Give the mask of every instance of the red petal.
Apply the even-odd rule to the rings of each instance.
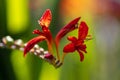
[[[73,52],[75,51],[75,45],[72,43],[67,44],[64,48],[63,51],[64,52],[66,53]]]
[[[44,35],[41,31],[40,33],[40,30],[37,29],[32,32],[33,34]]]
[[[81,22],[80,27],[79,25],[79,30],[78,39],[80,40],[84,40],[86,37],[88,33],[88,27],[86,23],[85,22]]]
[[[43,27],[43,26],[48,27],[49,27],[49,25],[52,19],[52,15],[50,9],[47,9],[43,14],[41,18],[40,19],[39,21],[38,19],[39,24]]]
[[[29,41],[28,42],[24,49],[24,57],[27,53],[27,52],[31,51],[29,50],[31,49],[35,46],[34,45],[41,41],[45,39],[45,37],[43,36],[39,36],[34,38]]]
[[[50,44],[52,44],[53,39],[52,36],[51,32],[50,31],[47,27],[44,27],[43,29],[42,27],[44,35],[47,39]]]
[[[85,60],[84,59],[84,55],[80,50],[76,50],[79,52],[80,60],[81,61]]]
[[[70,41],[75,42],[77,41],[77,38],[73,36],[69,36],[66,38]]]
[[[52,36],[50,30],[46,27],[44,27],[43,30],[45,32],[40,32],[40,30],[37,30],[37,29],[33,31],[33,34],[37,34],[43,36],[45,36],[47,40],[47,43],[48,41],[51,45],[52,43]],[[49,45],[48,44],[48,46],[49,46]]]
[[[78,27],[76,26],[80,18],[79,16],[78,18],[76,18],[69,23],[60,30],[56,36],[55,41],[58,46],[59,44],[59,42],[61,38],[65,36],[68,32],[72,31]]]

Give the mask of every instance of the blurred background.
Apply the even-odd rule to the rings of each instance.
[[[81,17],[80,21],[84,21],[88,24],[89,28],[89,32],[93,37],[93,39],[87,42],[86,41],[87,47],[87,54],[85,54],[85,60],[82,62],[79,61],[79,57],[78,53],[70,54],[67,55],[65,59],[64,65],[58,69],[56,69],[52,66],[33,55],[28,54],[24,59],[23,54],[23,52],[16,50],[4,49],[0,49],[0,80],[120,80],[120,59],[119,61],[120,53],[120,41],[120,34],[120,0],[0,0],[0,39],[5,36],[8,35],[12,36],[15,39],[19,39],[19,38],[26,42],[32,38],[37,35],[33,35],[32,32],[35,29],[40,29],[40,28],[37,21],[41,16],[43,12],[47,9],[51,9],[52,15],[52,21],[50,25],[50,28],[52,33],[54,37],[60,29],[62,27],[68,23],[70,21],[77,17]],[[65,44],[63,43],[67,43],[67,41],[65,37],[61,42],[60,49],[61,55],[62,53],[62,49]],[[74,31],[67,35],[76,35],[77,37],[77,31]],[[45,45],[43,44],[40,45],[46,49],[47,49]]]

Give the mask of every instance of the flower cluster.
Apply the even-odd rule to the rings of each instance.
[[[33,31],[33,34],[38,34],[38,36],[34,38],[29,41],[28,42],[24,49],[24,56],[33,48],[36,43],[37,45],[37,43],[45,40],[47,42],[48,48],[48,53],[45,54],[44,59],[49,59],[53,64],[57,65],[57,67],[61,65],[63,62],[64,58],[66,54],[71,53],[77,51],[79,53],[80,57],[80,61],[83,61],[84,59],[84,54],[82,53],[87,53],[86,48],[86,44],[83,42],[86,40],[90,40],[91,38],[90,34],[89,36],[88,33],[88,28],[87,24],[83,21],[82,20],[79,26],[78,23],[79,19],[80,21],[80,17],[76,18],[70,22],[60,30],[57,34],[55,38],[53,38],[49,28],[50,23],[52,19],[52,15],[50,10],[48,8],[43,14],[41,18],[38,21],[38,22],[42,29],[42,31],[38,30],[38,29]],[[65,47],[63,49],[62,59],[60,58],[59,49],[60,40],[67,34],[72,31],[76,29],[78,29],[78,38],[77,38],[73,36],[68,36],[67,38],[70,42],[69,44],[65,45]],[[57,60],[52,61],[54,57],[53,45],[55,45],[56,48]]]

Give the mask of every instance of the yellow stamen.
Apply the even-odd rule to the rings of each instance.
[[[92,35],[87,35],[86,39],[84,40],[89,40],[93,39]]]

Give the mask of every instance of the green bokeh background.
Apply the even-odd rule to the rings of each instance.
[[[0,49],[0,80],[120,80],[120,62],[119,58],[120,54],[120,48],[119,44],[120,44],[119,40],[120,40],[119,36],[120,32],[120,14],[119,15],[114,13],[115,10],[117,12],[115,13],[120,13],[120,3],[119,0],[106,0],[107,1],[100,0],[102,1],[96,0],[69,0],[56,0],[0,0],[0,39],[5,36],[8,35],[12,36],[15,39],[21,39],[25,42],[37,35],[33,35],[32,32],[35,29],[40,29],[39,25],[38,25],[37,21],[41,16],[43,12],[47,9],[51,9],[52,15],[52,21],[50,25],[50,29],[54,37],[62,26],[63,26],[73,19],[80,16],[82,17],[81,20],[83,20],[88,24],[89,28],[89,34],[92,34],[93,38],[91,41],[86,42],[87,46],[87,54],[85,54],[85,60],[82,62],[79,61],[79,56],[77,52],[73,54],[68,54],[65,58],[64,65],[58,69],[56,69],[52,66],[33,55],[29,54],[25,57],[23,57],[23,52],[16,50],[4,49]],[[61,40],[60,48],[59,48],[62,55],[62,49],[65,44],[68,42],[65,38]],[[110,5],[106,5],[106,4],[110,4],[110,1],[117,3],[117,8],[119,9],[116,9],[116,5],[113,5],[113,8],[108,9]],[[77,31],[74,31],[67,35],[73,35],[77,36]],[[81,4],[83,4],[78,7],[73,9],[74,5],[77,5],[76,2]],[[40,45],[47,50],[47,48],[46,44],[44,44],[44,43]],[[92,8],[89,8],[89,3],[91,4],[92,2]],[[67,9],[69,13],[64,13],[65,9]],[[67,2],[68,3],[72,4],[72,6],[67,6]],[[96,7],[105,2],[102,6]]]

